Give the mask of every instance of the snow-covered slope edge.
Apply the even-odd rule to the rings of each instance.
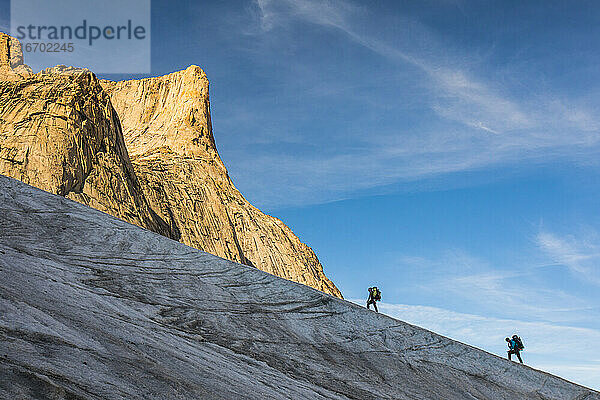
[[[600,394],[543,372],[508,361],[425,330],[370,311],[296,283],[204,253],[56,195],[52,195],[0,175],[0,399],[449,399],[600,399]]]

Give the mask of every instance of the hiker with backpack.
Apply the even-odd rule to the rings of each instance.
[[[521,363],[523,363],[522,359],[520,355],[520,351],[524,350],[524,346],[522,341],[518,335],[514,334],[511,340],[511,338],[507,338],[505,339],[508,344],[509,349],[508,352],[508,359],[511,360],[511,354],[515,354],[520,362]]]
[[[371,287],[368,289],[369,293],[369,297],[367,303],[367,309],[370,309],[370,305],[373,304],[374,308],[375,311],[378,312],[376,301],[380,301],[381,299],[381,291],[376,287]]]

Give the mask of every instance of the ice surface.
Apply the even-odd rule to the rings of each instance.
[[[59,196],[53,195],[0,175],[0,399],[422,399],[579,399],[600,399],[600,394],[559,378],[504,359],[281,278],[201,252]]]

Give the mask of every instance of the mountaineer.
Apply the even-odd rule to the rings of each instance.
[[[376,287],[371,287],[368,289],[369,293],[369,297],[367,303],[367,309],[370,309],[370,305],[373,304],[375,311],[378,312],[376,301],[380,301],[381,299],[381,291]]]
[[[511,360],[511,354],[515,354],[520,362],[521,363],[523,363],[522,359],[520,355],[520,351],[524,350],[524,347],[522,341],[518,335],[514,334],[511,340],[511,338],[507,338],[505,339],[508,344],[509,349],[508,352],[508,359]]]

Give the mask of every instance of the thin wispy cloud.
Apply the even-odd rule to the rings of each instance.
[[[589,232],[579,237],[571,235],[560,236],[554,233],[547,231],[541,231],[537,236],[537,242],[541,249],[557,264],[566,266],[577,278],[600,285],[600,236],[594,232]]]
[[[526,261],[522,260],[517,264],[509,264],[500,268],[496,265],[472,255],[463,250],[452,249],[434,258],[429,257],[404,255],[397,258],[397,266],[404,274],[417,273],[418,280],[409,283],[418,288],[420,294],[439,301],[450,298],[456,302],[456,307],[471,308],[475,303],[479,309],[498,318],[510,318],[517,311],[520,318],[534,320],[555,321],[553,322],[566,321],[589,324],[590,312],[594,311],[594,304],[587,299],[554,287],[548,287],[540,282],[539,276],[544,272],[544,266],[539,266],[537,260]]]
[[[519,69],[511,73],[509,64],[502,73],[513,79],[495,80],[484,58],[454,46],[451,51],[445,40],[413,17],[398,15],[397,39],[393,41],[369,22],[373,11],[357,2],[343,1],[256,0],[258,27],[253,33],[257,43],[277,38],[270,47],[260,47],[259,59],[263,59],[268,49],[276,58],[281,45],[293,47],[303,38],[289,32],[292,27],[305,24],[302,30],[311,32],[310,26],[330,31],[354,45],[364,48],[391,65],[398,67],[422,92],[412,97],[374,99],[367,95],[361,98],[365,106],[365,114],[350,116],[358,120],[345,134],[345,140],[335,144],[323,139],[334,137],[330,130],[326,136],[317,135],[320,120],[314,120],[315,131],[291,132],[289,117],[278,120],[271,115],[247,110],[255,105],[241,104],[231,115],[246,115],[245,128],[255,133],[235,138],[235,145],[244,147],[227,146],[230,171],[242,190],[259,205],[270,208],[338,200],[354,196],[356,192],[405,181],[416,180],[438,175],[524,162],[550,162],[557,159],[575,157],[579,164],[597,154],[600,146],[600,122],[592,111],[591,100],[573,99],[546,85],[544,90],[516,90],[510,83],[521,79]],[[295,93],[295,98],[306,97],[305,104],[338,101],[343,110],[343,99],[350,98],[358,91],[374,94],[359,87],[349,91],[349,80],[326,75],[317,87],[308,84],[314,76],[320,76],[319,66],[303,65],[292,66],[286,93]],[[426,116],[424,125],[402,124],[381,126],[380,121],[398,112],[398,107],[415,101],[414,109],[419,113],[421,104],[438,117],[438,121]],[[244,156],[254,144],[258,147],[252,151],[253,171],[248,172]],[[311,118],[309,107],[291,118],[303,122]],[[384,78],[376,75],[359,80],[363,87]],[[310,154],[295,151],[298,143],[315,148]],[[340,120],[337,135],[341,136],[347,120]],[[300,112],[296,107],[285,112]],[[336,124],[332,118],[326,125]],[[285,153],[286,143],[291,150]]]
[[[314,24],[337,28],[353,41],[388,59],[409,64],[419,69],[427,75],[434,89],[438,91],[438,103],[433,108],[445,117],[459,121],[469,126],[493,133],[509,130],[532,128],[539,125],[539,120],[552,115],[549,109],[546,115],[534,115],[538,112],[532,113],[531,106],[522,104],[498,93],[482,80],[472,77],[467,71],[443,65],[445,61],[451,60],[456,63],[456,59],[462,55],[443,54],[437,39],[426,27],[415,21],[409,21],[410,30],[418,32],[411,35],[428,38],[424,41],[432,48],[417,49],[413,48],[400,48],[358,31],[351,20],[360,18],[369,11],[346,1],[300,0],[256,0],[262,14],[262,26],[265,31],[287,24],[290,19],[301,19]],[[597,128],[598,122],[590,115],[584,111],[570,107],[563,109],[562,118],[575,123],[581,122],[584,126]],[[427,59],[418,52],[433,53],[439,57]],[[446,101],[442,101],[445,97],[451,97]],[[554,103],[560,101],[553,98]]]

